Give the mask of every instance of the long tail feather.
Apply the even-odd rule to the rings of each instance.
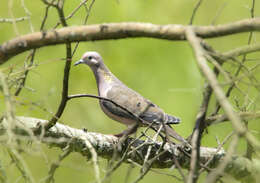
[[[167,116],[167,122],[165,123],[170,124],[179,124],[181,122],[180,118],[176,117],[166,114]]]
[[[186,145],[190,144],[181,136],[172,128],[170,127],[172,126],[166,125],[165,124],[165,128],[166,129],[162,128],[162,132],[165,133],[166,133],[171,137],[182,143],[186,144]],[[159,129],[159,125],[155,125],[157,126],[153,126],[158,130]]]

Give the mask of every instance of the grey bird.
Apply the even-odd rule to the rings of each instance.
[[[132,128],[133,126],[137,126],[137,124],[141,126],[150,126],[158,130],[163,122],[165,123],[164,128],[160,128],[163,132],[183,143],[187,143],[185,139],[184,139],[173,130],[170,125],[173,124],[179,124],[181,120],[178,118],[165,113],[164,111],[150,101],[146,99],[138,93],[133,90],[129,88],[116,77],[112,74],[108,68],[104,63],[102,58],[98,52],[90,51],[83,54],[82,58],[73,65],[85,64],[89,66],[94,73],[98,89],[98,93],[100,97],[108,99],[107,100],[99,99],[100,106],[104,113],[109,117],[114,120],[122,123],[128,126],[128,129],[117,135],[115,135],[119,137],[125,134],[130,134],[136,131],[136,128]]]

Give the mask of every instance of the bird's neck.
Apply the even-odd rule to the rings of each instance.
[[[94,73],[96,81],[98,87],[98,91],[99,95],[102,93],[107,93],[102,90],[107,90],[111,84],[111,83],[115,81],[115,77],[105,65],[104,64],[99,67],[95,69],[92,69]],[[107,96],[103,96],[101,97],[105,97]]]

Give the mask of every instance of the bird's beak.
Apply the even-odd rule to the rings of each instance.
[[[84,63],[83,59],[81,59],[75,63],[74,62],[74,66],[78,65],[82,63]]]

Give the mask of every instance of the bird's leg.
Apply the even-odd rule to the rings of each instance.
[[[128,128],[122,132],[118,134],[113,135],[119,138],[123,137],[124,135],[126,137],[136,132],[139,125],[136,123],[136,124],[128,126]]]
[[[120,138],[118,142],[116,147],[116,151],[119,152],[122,150],[122,144],[124,144],[128,136],[136,132],[139,125],[140,124],[136,123],[135,124],[128,126],[128,128],[121,133],[119,134],[114,135]]]

